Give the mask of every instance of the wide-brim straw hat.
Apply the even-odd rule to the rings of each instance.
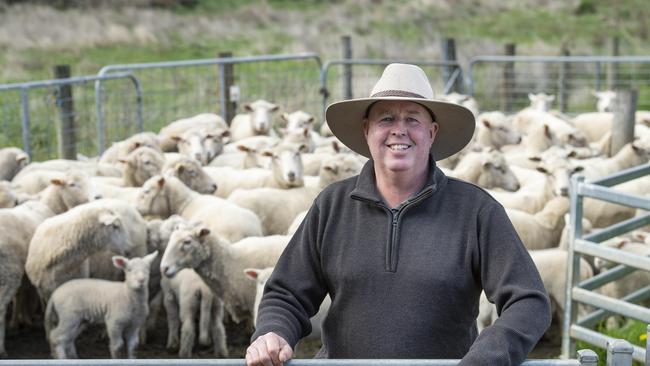
[[[334,103],[328,106],[326,112],[326,120],[333,134],[344,144],[352,150],[366,157],[371,158],[370,151],[363,132],[362,122],[369,107],[375,102],[384,100],[395,101],[410,101],[420,104],[430,110],[439,126],[438,131],[431,148],[432,153],[435,160],[441,160],[454,154],[467,145],[472,138],[475,127],[475,119],[471,111],[461,105],[435,100],[433,90],[425,73],[420,67],[408,64],[394,64],[387,65],[381,77],[372,90],[369,97],[342,101]]]

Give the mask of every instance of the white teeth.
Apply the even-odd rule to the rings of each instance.
[[[400,144],[393,144],[395,145],[390,145],[390,148],[393,150],[405,150],[410,147],[408,146],[410,145]]]

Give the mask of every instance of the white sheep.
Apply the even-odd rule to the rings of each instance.
[[[160,149],[160,141],[157,135],[151,132],[143,132],[131,136],[123,141],[116,142],[103,153],[99,159],[99,163],[110,164],[114,164],[125,158],[133,151],[138,148],[145,146],[163,153]]]
[[[173,138],[177,143],[177,147],[180,154],[185,156],[194,158],[203,165],[207,165],[209,162],[223,151],[224,143],[224,139],[230,135],[229,130],[225,129],[212,130],[196,128],[186,131],[181,135]]]
[[[248,103],[243,106],[246,113],[236,115],[231,122],[230,128],[232,141],[238,141],[244,138],[257,135],[268,135],[270,134],[273,122],[273,114],[279,110],[279,105],[263,100],[258,100],[251,103]]]
[[[14,190],[10,182],[6,181],[0,181],[0,208],[10,208],[15,206],[20,203],[18,195]]]
[[[261,188],[246,190],[236,190],[229,196],[228,200],[257,214],[261,221],[266,235],[280,235],[286,233],[297,214],[309,208],[317,194],[326,186],[336,181],[358,174],[362,165],[358,157],[348,154],[339,154],[330,157],[322,164],[319,177],[313,180],[305,178],[305,186],[291,189]]]
[[[274,266],[289,241],[289,236],[250,237],[233,244],[229,244],[210,234],[210,230],[205,225],[190,229],[180,229],[173,232],[161,262],[161,271],[165,276],[172,277],[184,268],[193,268],[218,297],[222,299],[226,309],[234,321],[239,323],[245,320],[251,320],[254,309],[256,288],[254,283],[246,279],[242,274],[246,268],[264,268]]]
[[[487,191],[506,208],[511,208],[530,213],[535,213],[541,210],[548,201],[554,197],[554,179],[552,174],[514,166],[510,166],[512,171],[521,185],[517,191],[513,192],[506,192],[491,190]]]
[[[569,208],[569,199],[566,197],[555,197],[549,201],[542,210],[535,214],[532,214],[514,209],[505,209],[514,227],[526,248],[530,250],[545,249],[558,246],[564,225],[564,214],[568,212]]]
[[[261,135],[257,135],[242,139],[236,142],[232,142],[225,145],[223,150],[224,154],[229,153],[235,153],[248,150],[261,151],[272,148],[281,142],[280,138],[275,136]],[[211,163],[210,165],[215,166],[222,166]]]
[[[157,215],[163,217],[167,217],[173,214],[178,214],[188,220],[202,221],[217,235],[230,242],[236,242],[248,236],[261,236],[263,232],[260,220],[253,212],[216,196],[208,195],[202,195],[193,191],[182,182],[173,176],[155,176],[148,180],[143,186],[137,199],[137,207],[142,215]]]
[[[172,175],[176,177],[193,190],[199,193],[206,194],[214,194],[217,190],[218,186],[212,178],[206,172],[202,167],[197,160],[190,157],[180,157],[172,162],[167,161],[163,167],[163,171],[165,174]]]
[[[13,147],[9,147],[0,149],[0,181],[5,180],[9,181],[13,179],[15,175],[29,163],[29,157],[24,151],[19,148]]]
[[[55,159],[38,162],[33,162],[29,164],[24,168],[14,177],[13,181],[20,179],[23,175],[42,170],[64,172],[72,170],[82,171],[91,176],[118,177],[122,177],[122,169],[114,164],[110,163],[102,163],[91,161],[84,161],[64,159]]]
[[[47,219],[38,226],[30,242],[25,265],[25,272],[44,302],[48,301],[53,291],[61,284],[71,279],[89,277],[89,263],[87,259],[91,255],[107,248],[121,254],[130,246],[128,234],[118,215],[109,209],[82,205],[74,208],[62,214]]]
[[[227,130],[228,126],[221,116],[211,113],[203,113],[187,118],[183,118],[170,123],[162,128],[159,132],[158,136],[160,140],[160,147],[164,152],[176,151],[177,145],[175,138],[181,135],[190,129],[201,128],[211,131]]]
[[[537,130],[544,125],[548,126],[552,133],[560,143],[580,147],[588,146],[588,141],[582,132],[566,120],[548,112],[531,108],[527,108],[517,113],[513,118],[513,126],[515,130],[523,134],[529,135]]]
[[[227,357],[226,335],[223,323],[223,302],[218,298],[193,269],[181,269],[173,278],[163,277],[161,283],[164,299],[164,303],[167,316],[168,331],[167,350],[178,349],[180,358],[191,358],[195,337],[195,319],[199,317],[199,343],[204,346],[212,344],[215,356],[220,357]]]
[[[456,104],[461,105],[470,110],[475,117],[479,115],[479,109],[478,104],[474,98],[470,95],[461,94],[456,92],[452,92],[452,93],[440,95],[441,100],[449,102]]]
[[[266,167],[266,165],[258,154],[258,150],[244,145],[236,145],[238,151],[229,153],[227,152],[219,155],[214,159],[213,159],[209,165],[211,167],[230,167],[238,169],[246,169],[262,167]]]
[[[555,100],[555,96],[546,94],[542,92],[543,93],[536,93],[538,94],[530,93],[529,92],[528,96],[530,103],[529,109],[537,110],[541,111],[545,111],[545,112],[550,110],[551,103]]]
[[[130,259],[120,256],[113,256],[113,264],[124,271],[126,281],[122,282],[93,279],[77,279],[66,282],[56,289],[47,305],[44,322],[53,357],[59,359],[78,358],[74,343],[84,322],[106,324],[112,358],[134,358],[134,350],[138,344],[138,333],[148,314],[148,285],[150,266],[159,252],[154,252],[143,257]]]
[[[473,141],[477,144],[487,147],[492,147],[498,150],[503,146],[508,145],[515,145],[520,143],[522,138],[520,133],[514,130],[507,118],[503,113],[496,111],[492,112],[485,112],[478,115],[476,123],[476,128]]]
[[[288,131],[301,130],[306,129],[311,130],[316,122],[315,117],[309,113],[300,110],[289,113],[282,113],[281,117],[286,123],[286,128]]]
[[[145,181],[152,177],[152,176],[160,174],[165,163],[164,155],[161,152],[149,147],[144,146],[133,150],[126,158],[118,160],[124,164],[123,179],[123,185],[127,187],[139,187],[143,185]]]
[[[256,168],[240,170],[229,167],[205,167],[204,170],[217,184],[218,188],[216,194],[217,196],[226,198],[236,189],[251,189],[265,187],[287,189],[303,186],[303,168],[301,156],[302,152],[306,149],[305,145],[286,145],[282,144],[261,154],[270,158],[270,169]]]
[[[497,150],[491,149],[475,152],[473,151],[466,154],[461,160],[451,174],[453,177],[467,181],[488,189],[498,187],[511,191],[515,191],[519,189],[520,185],[516,177],[509,167],[502,153]]]

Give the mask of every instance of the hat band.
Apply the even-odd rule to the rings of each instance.
[[[406,91],[400,90],[385,90],[374,94],[370,96],[371,98],[382,97],[406,97],[422,99],[426,99],[425,97],[418,94]]]

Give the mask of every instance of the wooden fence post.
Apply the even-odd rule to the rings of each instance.
[[[571,64],[568,62],[562,62],[560,65],[560,70],[558,84],[558,92],[560,111],[564,113],[568,110],[568,101],[570,93],[569,90],[569,84],[567,79],[569,79],[571,75]],[[570,52],[568,48],[563,48],[562,55],[566,57],[570,56]]]
[[[503,77],[501,87],[500,109],[505,112],[511,112],[513,105],[513,95],[515,84],[514,62],[506,62],[504,66],[503,73]],[[506,56],[514,56],[516,53],[516,44],[505,44],[505,50]]]
[[[446,38],[443,42],[443,61],[448,62],[456,62],[457,60],[456,54],[455,39],[451,38]],[[443,79],[446,85],[452,76],[457,67],[451,66],[443,66]],[[462,74],[458,74],[450,91],[451,92],[455,92],[462,93]],[[459,72],[461,70],[458,68]]]
[[[608,89],[613,90],[617,89],[619,87],[618,83],[619,77],[619,64],[615,62],[609,64],[607,75],[607,81]],[[620,37],[612,37],[612,56],[616,57],[620,55]]]
[[[352,65],[348,64],[343,64],[343,96],[344,100],[353,99],[352,82]],[[352,60],[352,51],[351,38],[348,34],[341,37],[343,50],[343,54],[342,56],[344,60]]]
[[[70,84],[66,84],[58,87],[58,93],[56,102],[59,109],[60,121],[57,126],[58,152],[60,158],[67,159],[76,160],[76,148],[75,125],[74,117],[75,117],[72,89]],[[69,65],[56,65],[54,68],[55,78],[60,79],[66,79],[71,77],[71,70]]]
[[[624,145],[634,140],[635,116],[638,91],[634,90],[617,90],[614,102],[613,115],[614,115],[611,133],[610,152],[610,156],[614,156]]]
[[[223,110],[222,115],[228,125],[229,125],[236,113],[237,107],[237,101],[233,100],[231,93],[231,88],[234,83],[234,65],[229,63],[223,64],[221,77],[222,106]],[[228,58],[232,57],[232,52],[222,52],[218,54],[218,58]]]

